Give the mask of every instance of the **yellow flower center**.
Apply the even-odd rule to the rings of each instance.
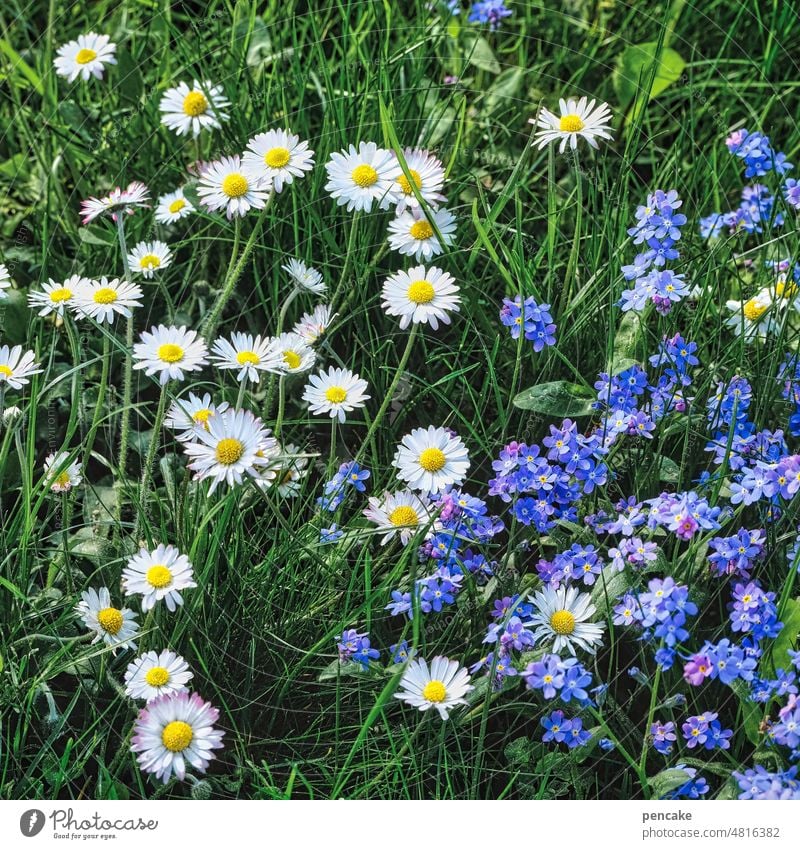
[[[105,305],[114,303],[117,299],[117,293],[112,287],[102,287],[94,292],[93,299],[95,303]]]
[[[152,269],[160,267],[161,263],[161,258],[154,254],[146,254],[140,258],[140,267],[144,269]]]
[[[231,198],[235,198],[243,196],[248,190],[249,186],[247,179],[241,173],[231,173],[224,178],[221,185],[221,189],[224,194]]]
[[[389,521],[395,526],[418,526],[419,520],[416,512],[411,506],[405,505],[401,505],[393,510],[389,517]]]
[[[290,369],[295,369],[299,367],[301,363],[301,358],[295,351],[289,350],[283,351],[283,360]]]
[[[743,313],[746,318],[751,321],[757,321],[764,313],[767,309],[768,305],[760,301],[756,298],[752,298],[743,305]]]
[[[149,686],[156,687],[161,687],[168,683],[171,678],[167,669],[163,667],[156,666],[147,671],[145,675],[145,681]]]
[[[181,198],[177,198],[171,202],[168,208],[169,212],[174,214],[179,212],[184,209],[186,205],[186,201]]]
[[[409,231],[412,238],[422,241],[431,238],[434,232],[432,227],[428,221],[424,220],[414,222]]]
[[[560,610],[553,613],[550,619],[550,625],[557,634],[562,635],[567,635],[572,634],[575,628],[575,617],[569,610]]]
[[[378,173],[372,166],[365,164],[361,164],[352,170],[351,177],[355,184],[362,188],[367,188],[375,184],[378,179]]]
[[[54,303],[62,303],[68,301],[73,295],[73,291],[65,287],[61,287],[50,292],[50,300]]]
[[[121,630],[123,623],[123,617],[121,611],[112,607],[108,607],[99,611],[97,615],[98,622],[103,630],[111,635],[115,635]]]
[[[55,478],[54,485],[64,488],[65,487],[69,487],[71,484],[69,472],[65,470],[61,473]]]
[[[212,414],[211,410],[207,408],[198,410],[194,413],[192,417],[194,422],[207,425],[209,419]]]
[[[183,359],[184,355],[184,352],[182,348],[176,344],[172,343],[166,343],[158,347],[157,355],[160,360],[167,363],[176,363]]]
[[[3,363],[0,367],[0,374],[6,377],[10,377],[13,373],[12,369],[8,366]]]
[[[157,564],[149,568],[145,576],[147,582],[156,589],[162,589],[168,586],[172,581],[172,573],[164,564]]]
[[[402,174],[396,179],[405,195],[413,195],[413,190],[411,184],[404,174]],[[419,190],[422,186],[422,180],[419,172],[413,169],[408,169],[414,183]]]
[[[81,48],[76,55],[75,60],[79,65],[85,65],[93,61],[97,56],[97,52],[89,48]]]
[[[224,438],[218,443],[215,454],[218,462],[224,465],[233,465],[241,458],[244,452],[244,445],[240,440],[233,438]]]
[[[328,401],[333,404],[340,404],[347,398],[347,392],[343,387],[337,386],[330,386],[325,392],[325,396]]]
[[[205,113],[208,108],[208,101],[202,92],[196,91],[190,91],[183,100],[183,110],[186,115],[192,117],[197,117]]]
[[[281,168],[287,165],[290,160],[290,154],[289,150],[283,147],[276,147],[267,151],[264,155],[264,161],[267,166],[271,168]]]
[[[431,283],[426,280],[422,280],[412,283],[409,287],[407,293],[408,299],[414,303],[419,304],[425,304],[431,302],[435,296],[435,290]]]
[[[776,285],[776,291],[778,296],[788,298],[795,297],[798,293],[798,289],[797,284],[792,281],[779,280]]]
[[[432,447],[422,451],[419,457],[419,464],[425,471],[432,472],[437,472],[444,468],[446,461],[446,457],[443,451],[438,448]]]
[[[560,118],[559,125],[560,131],[572,133],[577,132],[583,129],[585,125],[582,119],[577,114],[568,114]]]
[[[162,743],[168,750],[174,753],[183,752],[191,743],[194,735],[191,726],[185,722],[181,721],[174,721],[166,725],[162,732]]]
[[[444,701],[446,697],[446,689],[443,683],[437,680],[432,680],[423,688],[422,695],[424,699],[431,702],[438,703]]]
[[[253,351],[246,350],[237,353],[237,362],[241,365],[257,365],[261,362],[259,356]]]

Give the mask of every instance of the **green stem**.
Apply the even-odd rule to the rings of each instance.
[[[299,288],[295,286],[292,291],[285,300],[280,310],[276,332],[276,336],[280,336],[282,332],[285,319],[289,306],[296,298],[299,292]]]
[[[576,273],[579,253],[582,227],[583,199],[582,179],[581,170],[576,151],[575,156],[576,196],[576,213],[574,235],[563,288],[563,303],[568,304],[573,285],[573,278]]]
[[[647,777],[644,771],[622,745],[616,735],[612,732],[603,716],[599,712],[596,708],[589,706],[588,710],[600,724],[603,729],[604,734],[614,743],[616,748],[636,773],[639,779],[645,798],[650,800],[651,796],[651,792]]]
[[[82,463],[82,473],[85,477],[86,469],[91,456],[102,413],[110,366],[110,334],[104,333],[100,382],[94,411]]]
[[[651,690],[651,695],[646,725],[645,725],[643,745],[639,763],[639,774],[646,774],[645,770],[648,750],[648,737],[653,721],[656,706],[661,674],[661,668],[660,664],[656,664],[656,669]]]
[[[278,407],[277,416],[274,428],[274,432],[275,438],[279,440],[280,438],[282,423],[284,415],[285,399],[285,388],[284,384],[285,380],[285,375],[280,375],[278,379]]]
[[[142,518],[146,510],[145,506],[149,488],[152,478],[152,469],[155,457],[160,441],[160,434],[166,410],[167,390],[168,383],[164,383],[161,388],[156,416],[143,467],[139,493],[139,508],[137,512],[136,531],[136,536],[138,540],[143,523]]]

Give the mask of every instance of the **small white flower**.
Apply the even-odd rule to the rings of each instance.
[[[130,183],[126,189],[116,188],[106,196],[100,197],[91,197],[81,202],[82,224],[87,224],[104,213],[109,213],[113,221],[117,221],[117,215],[122,213],[133,214],[136,208],[148,206],[149,196],[149,189],[138,180]]]
[[[579,99],[559,100],[560,115],[556,115],[543,107],[536,119],[530,119],[529,123],[533,124],[542,129],[535,135],[534,144],[539,150],[553,142],[559,141],[559,153],[563,153],[568,143],[574,151],[579,137],[584,139],[594,148],[598,148],[597,138],[612,139],[609,129],[611,114],[608,104],[602,103],[596,106],[596,100],[588,101],[585,96]]]
[[[223,157],[224,158],[211,164],[201,175],[197,190],[203,204],[212,210],[225,209],[227,218],[230,219],[236,216],[244,216],[251,208],[264,209],[269,192],[243,173],[239,156]]]
[[[405,481],[409,488],[425,493],[433,493],[441,491],[450,485],[458,485],[463,482],[470,465],[468,452],[459,436],[453,435],[444,428],[431,426],[427,428],[416,428],[403,437],[393,460],[393,464],[398,470],[397,475],[399,479]]]
[[[447,199],[441,192],[444,182],[444,168],[440,160],[426,150],[418,149],[405,149],[404,154],[407,169],[419,194],[430,207],[435,208]],[[420,203],[413,190],[412,185],[400,166],[399,161],[395,159],[396,169],[393,175],[394,184],[393,193],[397,202],[397,213],[401,214],[408,209],[415,210],[420,208]]]
[[[183,326],[179,327],[159,325],[141,333],[140,342],[135,344],[133,349],[134,369],[144,370],[147,377],[159,373],[160,384],[164,385],[170,380],[184,380],[184,372],[201,370],[206,361],[207,349],[204,341],[194,330],[190,330]]]
[[[283,129],[258,134],[248,142],[247,150],[243,156],[242,167],[247,176],[256,181],[262,181],[266,185],[272,185],[276,193],[280,193],[285,185],[290,185],[295,178],[302,178],[306,172],[312,170],[314,163],[314,152],[309,150],[307,141],[300,141],[299,136]]]
[[[11,287],[11,279],[10,274],[7,268],[4,264],[0,264],[0,301],[8,296],[2,291]]]
[[[194,440],[198,426],[208,429],[208,423],[209,419],[220,413],[224,412],[230,405],[226,402],[213,404],[209,393],[205,393],[202,397],[190,392],[188,399],[180,398],[172,402],[165,418],[165,426],[176,432],[176,438],[180,441]]]
[[[291,332],[283,333],[272,341],[273,346],[280,355],[283,361],[283,368],[286,373],[294,374],[307,371],[312,368],[316,359],[315,352],[299,334]]]
[[[332,418],[337,417],[340,422],[345,422],[345,413],[364,406],[364,402],[371,397],[366,393],[367,383],[356,374],[346,369],[331,366],[327,372],[322,371],[318,374],[310,376],[302,397],[309,403],[310,413],[317,415],[328,415]]]
[[[208,82],[202,84],[194,80],[191,89],[185,81],[166,91],[162,96],[159,107],[162,114],[161,123],[173,131],[179,136],[191,133],[196,138],[203,129],[220,129],[221,123],[228,120],[228,115],[224,110],[231,104],[224,98],[222,86],[215,86]]]
[[[65,493],[82,482],[81,471],[81,465],[79,461],[69,462],[70,452],[63,451],[49,454],[44,463],[45,479],[52,492]]]
[[[155,213],[155,217],[158,222],[168,224],[173,223],[190,215],[195,211],[194,207],[191,203],[185,196],[183,189],[180,188],[175,191],[159,197]]]
[[[405,689],[395,692],[393,696],[424,712],[434,706],[443,720],[448,719],[449,711],[458,705],[468,704],[463,697],[473,689],[468,671],[457,662],[444,657],[438,656],[433,659],[429,669],[425,660],[421,658],[410,661],[408,666],[400,682],[400,687]]]
[[[105,65],[112,65],[118,63],[115,57],[116,45],[110,42],[109,36],[89,32],[59,47],[53,64],[58,75],[66,78],[72,83],[79,75],[85,82],[92,76],[98,79],[102,79]]]
[[[171,264],[172,254],[167,244],[161,241],[155,240],[151,242],[141,242],[136,245],[128,256],[127,259],[130,270],[135,273],[140,273],[146,278],[152,278],[157,270],[163,270]]]
[[[29,383],[29,377],[43,371],[35,361],[35,354],[31,351],[23,352],[22,347],[18,345],[11,348],[4,344],[0,349],[0,388],[5,388],[5,384],[16,390]]]
[[[384,282],[382,305],[388,315],[400,316],[400,329],[405,329],[412,323],[427,323],[436,331],[440,321],[445,324],[450,324],[449,311],[458,312],[460,297],[452,276],[436,267],[425,268],[421,265],[405,271],[398,271]]]
[[[264,471],[259,482],[269,483],[273,485],[281,497],[286,498],[297,497],[300,493],[300,481],[310,473],[309,462],[309,457],[301,454],[297,446],[289,444],[285,447],[281,453],[275,458],[275,462]]]
[[[137,759],[142,770],[167,783],[174,774],[180,780],[185,780],[187,764],[202,774],[207,769],[209,762],[215,758],[213,750],[222,748],[223,731],[214,728],[213,723],[218,720],[219,712],[196,693],[183,692],[164,694],[150,702],[139,714],[134,726],[130,750],[138,754]]]
[[[443,208],[439,210],[430,210],[426,215],[404,212],[390,222],[388,240],[391,248],[404,255],[413,256],[418,260],[427,260],[443,252],[444,247],[453,244],[456,226],[455,218],[449,210]],[[436,232],[437,228],[442,238],[441,242]]]
[[[751,343],[757,339],[764,340],[767,336],[776,332],[781,326],[780,314],[787,305],[788,301],[781,297],[774,297],[770,290],[765,288],[761,290],[754,296],[747,300],[730,300],[726,302],[726,307],[733,313],[726,319],[726,325],[732,328],[737,336],[743,336],[746,343]]]
[[[42,316],[54,313],[61,317],[67,309],[75,306],[78,300],[79,294],[82,289],[91,283],[89,279],[76,274],[70,277],[62,283],[58,283],[50,278],[48,283],[42,285],[42,291],[28,291],[28,304],[32,309],[41,308],[37,315]]]
[[[395,200],[392,191],[397,164],[392,152],[378,147],[374,142],[361,142],[358,148],[351,144],[345,152],[333,153],[326,165],[328,180],[324,188],[336,200],[338,205],[347,205],[347,211],[370,211],[374,202],[378,202],[380,209],[388,209]]]
[[[407,545],[419,532],[431,523],[434,512],[433,506],[427,496],[420,496],[408,489],[393,493],[385,492],[382,498],[371,497],[367,500],[369,505],[364,511],[365,517],[375,524],[384,534],[381,539],[381,545],[385,545],[398,534],[402,544]],[[432,528],[426,532],[426,539],[432,534]]]
[[[577,587],[563,587],[556,589],[546,586],[542,590],[528,597],[534,608],[532,619],[524,625],[533,629],[534,642],[553,640],[552,652],[558,654],[565,648],[574,656],[576,647],[593,654],[602,642],[604,623],[592,623],[587,621],[596,611],[589,593],[580,593]]]
[[[81,593],[81,600],[76,606],[76,611],[86,626],[96,634],[93,643],[100,641],[111,647],[114,654],[118,648],[136,648],[135,637],[139,629],[134,612],[126,608],[116,608],[112,606],[109,591],[105,586],[96,591],[92,588]]]
[[[338,314],[332,313],[330,305],[319,305],[310,313],[304,314],[294,327],[293,332],[299,335],[310,345],[316,343],[327,330]]]
[[[161,696],[186,691],[188,682],[193,678],[193,674],[184,658],[169,650],[159,652],[149,651],[138,657],[128,665],[124,677],[126,694],[135,699],[143,699],[149,702]]]
[[[187,556],[181,553],[174,546],[161,544],[153,551],[141,550],[128,560],[122,575],[122,584],[127,595],[142,594],[141,602],[142,610],[146,612],[153,608],[157,602],[163,599],[169,611],[174,612],[183,602],[180,591],[197,586],[193,578],[193,568]]]
[[[315,294],[321,294],[325,293],[327,287],[323,281],[322,275],[317,269],[307,266],[303,261],[293,258],[288,261],[286,265],[281,266],[292,278],[298,288],[309,291]]]
[[[127,318],[132,315],[132,308],[141,307],[142,290],[138,285],[125,282],[115,278],[110,281],[103,277],[98,281],[92,280],[78,290],[74,308],[79,317],[89,317],[100,323],[106,322],[112,324],[116,315],[121,315]]]
[[[262,372],[279,373],[284,372],[284,360],[273,339],[248,334],[233,332],[230,341],[221,337],[213,343],[211,357],[217,367],[224,370],[238,370],[237,379],[240,383],[246,380],[258,383]]]

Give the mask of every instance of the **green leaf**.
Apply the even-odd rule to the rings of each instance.
[[[663,46],[659,54],[659,42],[646,42],[636,45],[629,45],[618,58],[613,77],[614,87],[621,105],[626,110],[638,96],[641,103],[655,98],[672,84],[679,79],[686,63],[679,54],[671,48]],[[646,87],[652,76],[649,92],[645,92],[641,87]]]
[[[791,668],[789,651],[795,649],[800,631],[800,598],[788,599],[782,612],[783,627],[774,641],[771,653],[768,658],[766,668],[774,673],[779,668],[787,669]]]
[[[572,418],[591,415],[594,411],[591,405],[595,398],[595,394],[587,387],[565,381],[555,381],[534,386],[520,392],[513,400],[513,404],[518,408],[532,411],[556,418]]]
[[[750,689],[746,683],[742,679],[737,679],[731,683],[731,687],[739,700],[742,709],[743,721],[746,734],[749,740],[756,745],[759,743],[761,738],[760,727],[763,716],[763,708],[749,699]]]
[[[493,82],[486,94],[486,110],[492,113],[495,109],[514,106],[514,101],[517,99],[524,80],[524,69],[517,67],[512,67],[502,71]]]
[[[655,798],[662,799],[673,791],[687,783],[689,777],[685,771],[677,768],[668,768],[660,772],[647,780]]]
[[[659,465],[659,480],[663,482],[676,484],[680,481],[681,471],[677,463],[668,457],[660,457],[657,461]]]
[[[471,30],[464,30],[463,35],[466,57],[469,63],[478,68],[493,74],[500,74],[501,67],[486,39]]]
[[[14,49],[6,39],[0,39],[0,50],[9,60],[13,68],[33,86],[40,96],[44,91],[41,79],[34,69],[25,62]]]

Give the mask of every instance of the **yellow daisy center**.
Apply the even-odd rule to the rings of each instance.
[[[767,309],[767,305],[760,301],[756,298],[752,298],[743,305],[743,313],[746,318],[751,321],[755,321],[759,319]]]
[[[75,60],[79,65],[85,65],[93,61],[97,56],[97,52],[89,48],[81,48],[76,55]]]
[[[552,614],[550,620],[550,625],[555,632],[560,635],[568,635],[573,633],[575,628],[575,617],[569,610],[559,610]]]
[[[177,198],[170,203],[168,208],[169,212],[174,214],[179,212],[184,209],[186,205],[186,201],[181,198]]]
[[[156,666],[149,669],[145,675],[145,682],[152,687],[161,687],[168,683],[170,678],[169,672],[165,667]]]
[[[405,195],[413,195],[413,190],[411,184],[405,175],[401,174],[397,179],[397,181]],[[419,190],[422,186],[422,179],[420,173],[413,169],[408,169],[414,183]]]
[[[432,472],[439,472],[446,464],[446,457],[444,453],[440,448],[432,447],[422,451],[419,457],[419,464],[425,471]]]
[[[446,697],[446,689],[443,683],[437,680],[432,680],[424,686],[422,693],[423,698],[430,702],[439,703],[444,701]]]
[[[0,364],[0,374],[6,377],[10,377],[13,373],[12,369],[8,365]]]
[[[572,133],[581,131],[585,127],[585,123],[578,115],[573,113],[561,117],[559,121],[559,131],[566,132]]]
[[[150,253],[152,254],[147,254],[141,257],[140,262],[140,267],[144,269],[152,269],[160,267],[161,263],[161,259],[157,255]]]
[[[283,147],[276,147],[267,151],[264,155],[264,161],[267,166],[271,168],[281,168],[285,166],[289,163],[291,156],[289,150]]]
[[[791,298],[798,294],[798,286],[792,281],[787,281],[779,280],[776,285],[776,292],[779,297]]]
[[[71,485],[70,477],[68,471],[64,471],[55,478],[54,485],[61,487],[67,487]]]
[[[207,408],[203,408],[195,412],[192,417],[194,422],[207,425],[209,419],[212,414],[211,410]]]
[[[431,302],[435,296],[435,292],[434,288],[430,282],[426,280],[421,280],[415,282],[410,285],[407,292],[407,296],[410,301],[416,304],[425,304]]]
[[[401,505],[393,510],[389,517],[389,521],[395,526],[418,526],[419,520],[416,512],[411,506],[405,505]]]
[[[301,363],[301,358],[294,350],[287,350],[283,352],[283,360],[290,369],[295,369],[299,367]]]
[[[237,361],[240,365],[252,365],[254,366],[260,364],[260,357],[253,351],[246,350],[238,352],[236,357]]]
[[[149,568],[144,579],[155,589],[162,589],[168,586],[172,581],[172,573],[164,564],[157,564]]]
[[[190,91],[183,100],[183,110],[186,115],[192,117],[197,117],[205,113],[208,108],[208,100],[202,92],[196,91]]]
[[[117,293],[112,287],[102,287],[94,292],[93,299],[95,303],[105,305],[114,303],[117,299]]]
[[[372,166],[365,164],[361,164],[352,170],[351,177],[355,184],[362,188],[367,188],[375,184],[378,179],[378,173]]]
[[[431,238],[434,232],[432,227],[428,221],[424,220],[414,222],[409,231],[412,238],[422,241]]]
[[[241,173],[231,173],[224,178],[221,184],[221,189],[224,194],[231,198],[235,198],[243,196],[248,191],[249,185],[247,180]]]
[[[233,465],[241,458],[244,452],[244,445],[240,440],[233,438],[224,438],[218,443],[215,454],[218,462],[224,465]]]
[[[179,345],[172,343],[167,343],[160,346],[157,351],[157,355],[160,360],[167,363],[176,363],[183,359],[184,355],[184,351]]]
[[[54,303],[62,303],[68,301],[73,295],[73,291],[65,287],[61,287],[51,291],[49,296],[51,301]]]
[[[174,753],[183,752],[191,743],[194,735],[192,728],[188,723],[181,721],[173,721],[166,725],[162,732],[162,743],[168,750]]]
[[[112,607],[108,607],[98,611],[97,618],[99,624],[104,631],[112,635],[116,635],[121,630],[123,623],[123,617],[121,611]]]
[[[340,386],[330,386],[325,392],[325,397],[330,403],[339,404],[345,400],[347,396],[346,390]]]

